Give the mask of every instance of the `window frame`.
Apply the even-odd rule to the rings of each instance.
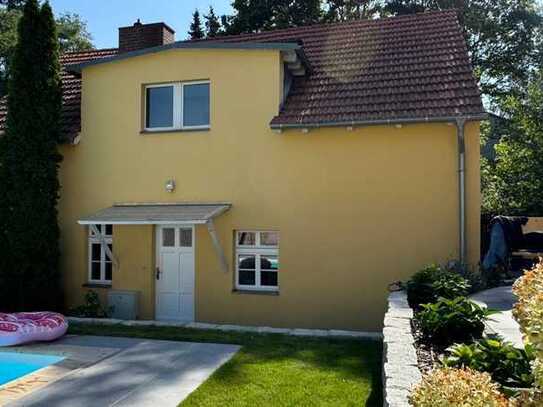
[[[98,237],[94,235],[90,227],[88,229],[88,283],[95,284],[111,285],[113,280],[106,280],[106,263],[110,263],[112,268],[112,275],[113,273],[113,263],[111,259],[107,259],[107,255],[104,248],[101,243],[101,241]],[[93,244],[100,244],[100,279],[92,279],[92,263],[98,263],[98,261],[93,261],[92,254],[92,248]],[[110,236],[106,234],[106,224],[96,224],[95,226],[102,232],[107,245],[111,245],[113,251],[113,225]]]
[[[158,132],[165,131],[188,130],[209,130],[211,126],[211,85],[210,80],[196,80],[194,81],[172,82],[167,83],[151,84],[144,85],[143,104],[144,104],[143,113],[143,127],[145,132]],[[147,127],[147,89],[155,88],[159,88],[162,87],[173,87],[173,122],[171,127]],[[184,125],[184,86],[197,85],[201,84],[205,84],[209,85],[209,110],[210,112],[209,123],[205,125],[187,126]]]
[[[235,242],[235,289],[241,291],[254,291],[275,292],[279,292],[279,274],[277,276],[277,286],[267,286],[261,284],[261,275],[262,271],[261,264],[261,256],[271,256],[276,257],[279,265],[279,244],[275,246],[263,245],[261,243],[261,233],[268,233],[270,232],[279,234],[279,231],[271,230],[238,230],[234,232]],[[253,285],[239,284],[239,255],[249,255],[255,257],[255,284]],[[255,233],[255,245],[239,245],[239,235],[242,233]],[[279,266],[275,272],[279,273],[280,268]]]

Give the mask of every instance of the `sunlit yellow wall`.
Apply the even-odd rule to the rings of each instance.
[[[231,266],[233,261],[233,231],[237,229],[268,229],[281,230],[279,296],[233,293],[234,271],[221,272],[206,227],[196,227],[196,317],[198,321],[291,327],[379,330],[389,282],[406,278],[424,264],[457,258],[458,252],[458,198],[456,128],[445,124],[367,127],[348,132],[345,128],[318,129],[303,135],[298,129],[276,134],[268,126],[280,103],[281,64],[277,51],[175,50],[84,69],[83,78],[83,131],[80,145],[62,148],[65,159],[61,171],[63,191],[60,205],[64,277],[68,305],[80,303],[87,276],[86,230],[76,220],[115,202],[231,201],[232,210],[216,219],[216,227]],[[201,79],[211,80],[211,131],[141,134],[141,84]],[[114,288],[144,290],[144,317],[152,317],[154,289],[153,276],[154,252],[152,227],[125,226],[115,229],[114,248],[122,267],[114,273]],[[474,122],[467,127],[468,244],[470,260],[477,262],[479,254],[479,128]],[[174,177],[178,185],[173,195],[164,191],[164,182]]]

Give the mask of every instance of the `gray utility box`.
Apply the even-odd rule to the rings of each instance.
[[[139,297],[140,293],[137,291],[130,291],[110,290],[108,293],[108,306],[113,308],[112,310],[111,317],[115,319],[130,320],[136,320],[139,315]]]

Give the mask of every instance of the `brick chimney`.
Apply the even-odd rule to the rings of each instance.
[[[131,51],[173,43],[175,40],[175,31],[164,23],[160,22],[161,23],[142,24],[139,19],[131,26],[119,28],[119,53],[122,53]]]

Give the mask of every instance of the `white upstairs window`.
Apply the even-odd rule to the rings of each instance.
[[[144,119],[146,131],[160,131],[175,130],[208,129],[210,126],[210,85],[209,81],[199,81],[197,82],[185,82],[150,85],[145,86],[145,117]]]

